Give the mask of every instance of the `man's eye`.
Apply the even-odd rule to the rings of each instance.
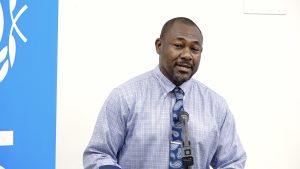
[[[197,47],[191,47],[192,52],[197,53],[201,53],[202,52],[202,48],[200,47],[201,48]]]
[[[178,44],[174,44],[175,47],[179,49],[181,49],[183,46],[184,45]]]
[[[192,48],[193,51],[197,52],[201,51],[197,48]]]

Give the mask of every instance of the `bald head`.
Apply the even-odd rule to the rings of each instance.
[[[183,23],[187,25],[196,27],[199,31],[201,36],[202,36],[202,33],[198,26],[194,23],[191,19],[183,17],[177,17],[172,19],[171,19],[164,24],[162,29],[161,31],[160,38],[162,41],[165,37],[165,34],[168,32],[175,22],[178,22]]]

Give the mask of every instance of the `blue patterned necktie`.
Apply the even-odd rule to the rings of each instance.
[[[183,107],[183,103],[184,91],[179,87],[175,87],[173,91],[172,91],[174,94],[176,98],[176,101],[173,108],[172,118],[173,116],[172,133],[172,139],[170,145],[170,152],[169,165],[169,169],[181,169],[183,168],[182,161],[182,155],[181,151],[182,143],[182,128],[179,117],[180,116],[180,112],[184,110]]]

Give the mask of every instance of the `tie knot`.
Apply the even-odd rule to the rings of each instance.
[[[177,100],[182,99],[183,99],[184,93],[184,92],[181,88],[177,86],[178,87],[175,87],[173,91]]]

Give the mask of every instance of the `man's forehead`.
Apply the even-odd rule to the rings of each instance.
[[[175,32],[177,36],[177,37],[186,36],[184,37],[195,38],[200,39],[201,36],[199,32],[198,33],[190,32],[186,32],[178,31],[176,32]]]
[[[187,38],[196,40],[201,41],[202,41],[202,35],[200,31],[196,26],[192,25],[190,25],[182,23],[174,23],[167,34],[168,34],[174,38]]]
[[[194,42],[201,44],[203,39],[202,40],[202,35],[198,32],[192,32],[180,31],[176,31],[176,30],[170,34],[170,38],[175,39],[182,40],[186,40]]]

